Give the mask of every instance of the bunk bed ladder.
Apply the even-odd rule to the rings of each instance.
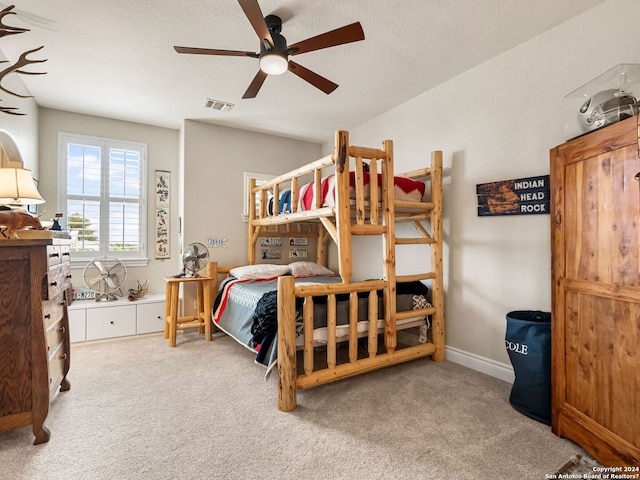
[[[430,245],[430,251],[431,271],[409,275],[396,275],[397,283],[431,280],[431,306],[427,308],[404,312],[396,312],[395,319],[400,320],[417,315],[431,315],[432,341],[435,347],[435,351],[431,358],[438,363],[445,360],[444,342],[444,317],[442,245],[441,241],[442,233],[442,151],[433,151],[431,157],[431,167],[427,173],[431,180],[431,201],[423,203],[424,212],[419,212],[397,221],[409,221],[418,233],[418,237],[390,237],[394,247],[398,245]],[[430,233],[422,223],[421,220],[427,220],[430,227]],[[407,202],[395,201],[396,206],[408,206]]]

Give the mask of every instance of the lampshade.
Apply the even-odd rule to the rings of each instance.
[[[285,73],[288,69],[288,61],[286,57],[278,53],[273,52],[271,53],[263,54],[260,58],[260,69],[264,72],[271,75],[279,75]]]
[[[0,168],[0,204],[6,205],[9,204],[31,205],[36,204],[41,204],[45,202],[39,193],[36,187],[30,170],[19,168]]]

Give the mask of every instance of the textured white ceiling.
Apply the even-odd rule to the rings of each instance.
[[[236,50],[259,51],[259,40],[236,0],[111,0],[89,1],[49,0],[20,0],[3,23],[28,28],[32,31],[0,38],[0,49],[9,61],[15,61],[24,50],[44,45],[42,50],[30,58],[48,58],[47,63],[27,67],[30,71],[46,70],[48,74],[21,78],[40,106],[179,129],[185,118],[317,141],[325,140],[334,130],[351,128],[547,30],[603,1],[601,0],[258,0],[264,15],[277,14],[283,19],[282,33],[291,44],[359,20],[365,32],[364,41],[295,56],[296,62],[341,85],[329,96],[290,73],[267,78],[256,99],[240,99],[259,68],[257,58],[180,55],[173,50],[173,45]],[[236,104],[230,112],[213,111],[202,107],[207,97]]]

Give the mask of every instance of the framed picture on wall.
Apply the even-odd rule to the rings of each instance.
[[[171,176],[170,172],[156,169],[155,174],[155,258],[163,259],[164,258],[170,258],[170,239],[169,235],[170,217],[170,190]]]

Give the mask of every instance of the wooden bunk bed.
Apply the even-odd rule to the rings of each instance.
[[[296,284],[293,275],[280,276],[277,280],[277,363],[279,379],[278,408],[284,412],[296,409],[296,390],[316,386],[425,356],[439,363],[445,359],[444,330],[442,228],[442,151],[431,152],[431,166],[394,176],[393,141],[384,141],[381,149],[349,145],[348,131],[336,131],[335,151],[330,155],[259,185],[251,178],[249,182],[248,265],[256,264],[256,244],[263,237],[300,237],[315,238],[317,264],[326,265],[329,240],[337,246],[339,279],[329,284]],[[377,235],[383,237],[382,279],[353,281],[352,239],[358,235]],[[425,258],[425,272],[411,275],[396,275],[396,246],[423,244],[430,247],[430,258]],[[401,283],[425,281],[429,283],[430,303],[423,308],[400,312],[396,311],[396,289]],[[430,318],[430,336],[421,343],[399,345],[397,325],[405,319],[414,319],[418,315],[421,319]],[[419,201],[397,200],[394,182],[404,178],[425,180],[428,192]],[[326,303],[326,343],[319,349],[314,339],[314,301],[322,297]],[[337,298],[346,298],[348,303],[347,334],[337,336]],[[400,222],[410,222],[418,236],[398,238],[395,225]],[[363,296],[367,306],[368,330],[364,333],[358,330],[358,318]],[[331,201],[327,201],[326,170],[332,170],[335,193]],[[220,267],[213,261],[208,274],[215,278],[229,273],[232,267]],[[287,210],[279,211],[278,201],[285,189],[290,196]],[[305,185],[312,204],[301,202],[302,179],[314,179]],[[302,319],[302,332],[296,330],[296,316]],[[338,358],[339,344],[345,354]],[[374,188],[376,177],[380,188]]]

